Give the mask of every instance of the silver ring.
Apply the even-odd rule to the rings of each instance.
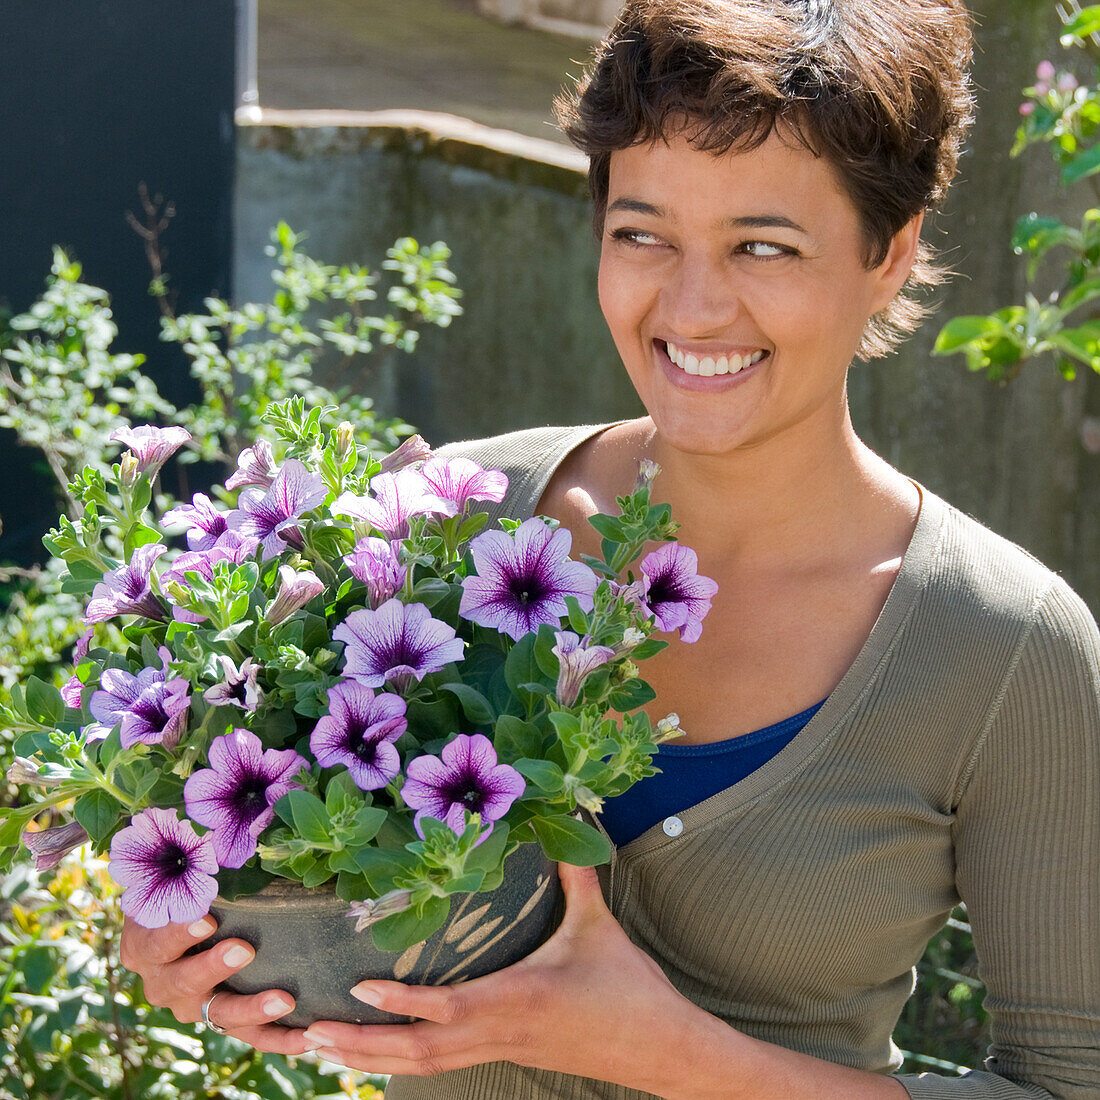
[[[209,1014],[210,1007],[214,1001],[223,991],[216,992],[202,1004],[200,1009],[202,1022],[205,1027],[216,1034],[222,1035],[227,1033],[227,1029],[212,1021]]]

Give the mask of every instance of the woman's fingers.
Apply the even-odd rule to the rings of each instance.
[[[129,917],[125,918],[120,945],[120,960],[126,968],[143,975],[149,969],[174,961],[197,943],[211,935],[218,925],[208,916],[190,924],[168,924],[160,928],[146,928],[138,924]]]

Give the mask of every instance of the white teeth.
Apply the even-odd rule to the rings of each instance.
[[[666,346],[668,356],[672,362],[689,374],[708,377],[716,375],[734,374],[763,359],[766,353],[762,349],[747,355],[733,354],[729,356],[711,357],[699,357],[684,350],[669,342]]]

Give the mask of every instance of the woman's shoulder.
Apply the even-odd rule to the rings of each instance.
[[[1091,609],[1064,578],[1040,561],[1034,554],[949,503],[923,489],[926,498],[938,514],[938,536],[930,546],[928,591],[943,610],[957,619],[980,623],[985,631],[1019,629],[1021,633],[1059,636],[1095,659],[1100,653],[1100,633]]]

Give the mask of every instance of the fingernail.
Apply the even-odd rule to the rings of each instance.
[[[232,967],[239,967],[250,961],[253,957],[253,952],[248,948],[240,945],[236,945],[227,951],[223,958],[225,965]]]
[[[215,930],[217,926],[215,921],[208,916],[189,925],[187,930],[189,934],[196,938],[204,938]]]
[[[350,990],[351,995],[364,1002],[374,1007],[379,1007],[383,998],[383,993],[377,986],[369,982],[361,982]]]
[[[311,1044],[310,1049],[317,1049],[323,1047],[335,1045],[335,1040],[331,1037],[321,1033],[316,1032],[311,1029],[305,1031],[303,1035],[304,1039]]]
[[[274,995],[269,997],[264,1001],[262,1006],[264,1014],[268,1017],[274,1017],[282,1014],[290,1010],[293,1006],[287,999],[279,995]]]

